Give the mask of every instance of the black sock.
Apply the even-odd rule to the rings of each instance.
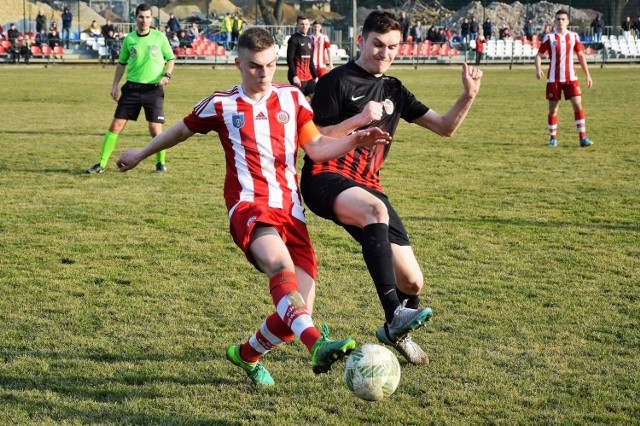
[[[400,304],[396,291],[396,281],[393,263],[391,245],[388,238],[388,225],[381,223],[364,226],[362,236],[362,251],[364,259],[370,274],[373,280],[380,300],[385,313],[386,322],[390,323],[393,319],[395,310]]]
[[[409,308],[413,309],[417,309],[419,305],[419,296],[417,295],[410,295],[406,294],[396,287],[396,292],[400,303],[401,303],[405,300],[407,300],[406,307]]]

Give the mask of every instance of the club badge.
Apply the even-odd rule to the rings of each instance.
[[[150,46],[150,52],[151,56],[157,56],[159,51],[158,47],[156,46]]]
[[[391,115],[392,114],[394,110],[394,106],[393,102],[389,99],[385,99],[384,103],[383,101],[383,105],[385,112],[389,115]]]
[[[234,127],[239,129],[243,127],[245,123],[244,114],[245,113],[238,113],[232,115],[232,123]]]
[[[276,114],[276,120],[281,123],[284,124],[288,123],[290,118],[288,113],[284,111],[281,111]]]
[[[135,47],[131,47],[130,52],[129,50],[129,55],[131,58],[135,58],[137,55],[137,51]]]

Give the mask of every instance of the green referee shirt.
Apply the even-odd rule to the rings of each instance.
[[[135,31],[128,34],[125,38],[122,45],[119,61],[120,65],[127,65],[127,81],[144,84],[156,84],[163,78],[166,61],[174,59],[173,53],[168,40],[163,33],[152,28],[147,35],[142,36],[138,35]]]

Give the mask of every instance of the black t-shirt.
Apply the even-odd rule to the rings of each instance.
[[[411,122],[427,113],[429,108],[415,98],[413,94],[403,86],[401,81],[396,78],[384,75],[380,77],[374,76],[352,61],[345,65],[334,69],[319,80],[311,104],[314,111],[314,122],[321,127],[335,125],[360,113],[369,101],[379,102],[383,104],[383,117],[379,120],[371,123],[365,127],[378,127],[388,132],[393,136],[400,119]],[[322,172],[330,172],[339,173],[371,188],[381,191],[379,180],[379,171],[391,147],[393,140],[390,144],[366,148],[357,148],[339,159],[316,164],[306,155],[303,171],[315,175]]]

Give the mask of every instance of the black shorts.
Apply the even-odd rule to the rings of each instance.
[[[313,94],[315,91],[316,85],[316,81],[312,79],[312,80],[303,81],[302,80],[300,89],[305,96],[309,96]]]
[[[335,200],[339,194],[348,189],[354,187],[358,187],[367,191],[383,202],[387,208],[389,217],[389,242],[402,246],[410,246],[410,240],[400,218],[385,194],[366,187],[358,183],[339,174],[326,172],[313,176],[308,173],[303,172],[301,180],[301,191],[305,204],[312,212],[321,217],[331,220],[345,229],[356,241],[361,242],[362,232],[361,228],[351,225],[345,225],[340,222],[334,213],[333,206]]]
[[[133,83],[128,81],[121,87],[121,95],[114,116],[116,118],[136,121],[139,115],[141,108],[144,108],[146,121],[156,123],[164,123],[165,121],[163,106],[164,102],[164,92],[162,87],[155,84],[145,84]]]

